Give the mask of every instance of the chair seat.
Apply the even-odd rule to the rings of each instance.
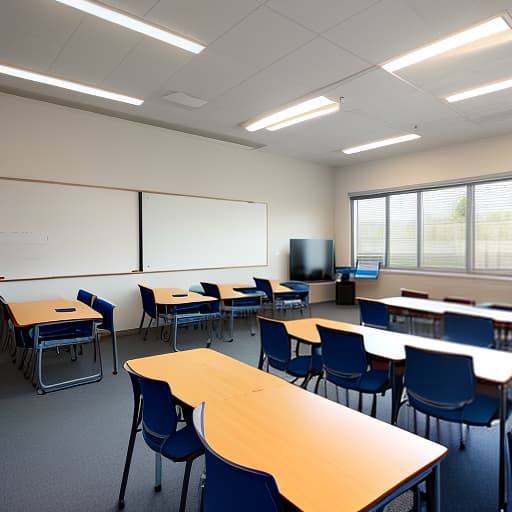
[[[326,373],[327,380],[343,388],[354,389],[361,392],[372,393],[377,393],[389,388],[389,375],[387,370],[380,370],[374,369],[365,373],[359,378],[343,378],[328,372]]]
[[[184,461],[195,453],[199,454],[203,451],[203,447],[198,437],[192,424],[187,424],[184,428],[178,430],[162,445],[162,439],[154,436],[145,430],[143,430],[143,436],[146,442],[151,449],[162,454],[165,457],[177,462]]]
[[[428,415],[434,416],[446,421],[461,422],[469,425],[480,426],[489,426],[492,421],[498,418],[499,410],[499,403],[498,398],[484,395],[476,395],[472,403],[464,407],[463,411],[458,410],[456,411],[444,410],[437,408],[431,408],[409,396],[409,401],[412,406],[418,410]]]
[[[287,372],[292,375],[296,377],[305,377],[309,373],[316,375],[320,374],[322,367],[322,361],[321,356],[317,355],[309,356],[305,355],[292,358],[289,362],[287,368]]]

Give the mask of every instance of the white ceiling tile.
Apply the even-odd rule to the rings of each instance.
[[[141,40],[144,36],[110,23],[91,16],[85,16],[80,25],[66,43],[51,67],[52,72],[65,78],[92,84],[99,84],[122,60],[136,43]]]
[[[211,50],[231,57],[250,66],[260,69],[269,65],[290,52],[314,38],[315,34],[265,7],[262,6],[211,45]]]
[[[204,44],[209,44],[235,25],[260,5],[256,0],[165,0],[157,3],[146,15],[146,19],[175,31],[183,35],[188,36]]]
[[[160,0],[103,0],[102,4],[103,3],[109,6],[114,8],[125,12],[134,16],[140,17],[144,17]]]
[[[286,16],[305,27],[310,29],[318,33],[321,33],[342,21],[347,19],[356,14],[363,11],[370,6],[381,0],[317,0],[313,2],[299,2],[296,0],[269,0],[266,5],[278,12]]]
[[[378,64],[407,52],[438,38],[438,32],[430,27],[415,13],[406,0],[383,0],[361,13],[354,16],[338,25],[324,34],[328,39],[373,64]]]
[[[170,77],[164,87],[171,91],[183,91],[195,96],[208,100],[215,98],[226,91],[242,82],[257,71],[242,62],[237,61],[229,57],[216,53],[207,47],[201,54],[197,55]]]
[[[42,2],[38,0],[2,0],[0,14],[0,62],[39,71],[45,71],[57,55],[60,49],[79,24],[83,15],[74,9],[65,8],[56,2]]]
[[[321,37],[318,37],[289,54],[266,69],[276,76],[305,85],[313,89],[317,89],[342,79],[362,70],[368,66],[365,62]]]
[[[153,39],[143,38],[113,70],[103,82],[105,86],[117,90],[124,89],[126,93],[147,99],[164,94],[168,92],[164,84],[175,70],[198,57],[190,52],[184,52],[177,48],[165,45]]]

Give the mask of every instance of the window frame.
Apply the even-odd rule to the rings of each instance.
[[[379,190],[356,193],[349,193],[351,216],[351,252],[352,266],[357,262],[357,246],[356,239],[357,228],[356,201],[381,197],[385,197],[385,217],[384,221],[385,227],[385,253],[382,265],[383,269],[394,271],[463,274],[468,274],[484,276],[512,277],[512,267],[499,271],[495,269],[475,269],[476,237],[475,233],[476,223],[475,189],[478,185],[503,182],[512,182],[512,176],[509,172],[505,174],[492,175],[435,183],[431,183],[406,187],[398,187],[393,189]],[[424,266],[422,261],[424,228],[423,221],[423,192],[465,186],[466,200],[465,266],[461,268],[443,267],[432,267]],[[390,261],[390,196],[416,192],[416,204],[417,208],[416,217],[416,266],[398,267],[389,265]],[[512,199],[510,206],[512,212]]]

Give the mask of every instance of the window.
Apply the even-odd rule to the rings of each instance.
[[[471,182],[449,186],[433,187],[381,194],[377,196],[352,197],[353,218],[354,260],[373,258],[382,259],[385,267],[401,269],[423,269],[502,274],[512,274],[512,179],[502,180]]]
[[[385,197],[378,197],[357,201],[354,211],[355,225],[357,228],[355,231],[354,241],[356,248],[357,259],[377,259],[384,260],[385,248],[385,239],[386,217],[385,213],[386,201]]]

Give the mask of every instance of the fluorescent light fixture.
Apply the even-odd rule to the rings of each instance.
[[[339,104],[335,103],[309,113],[303,114],[281,122],[267,127],[266,129],[270,131],[274,131],[308,120],[338,111],[339,109]]]
[[[49,85],[71,90],[81,93],[92,95],[116,101],[127,103],[138,106],[142,104],[144,100],[93,87],[70,81],[17,68],[4,65],[0,65],[0,73],[11,76],[24,79]]]
[[[297,104],[251,123],[244,128],[251,132],[266,128],[270,130],[275,130],[322,115],[327,114],[339,109],[339,104],[323,96],[319,96]],[[329,107],[328,111],[325,110]]]
[[[391,73],[398,70],[454,49],[492,35],[512,29],[503,17],[497,17],[471,28],[448,37],[432,44],[411,52],[403,56],[388,62],[381,67]]]
[[[475,88],[452,95],[445,98],[448,102],[452,103],[471,98],[487,94],[503,90],[512,87],[512,78],[507,80],[498,82]]]
[[[112,9],[105,6],[99,3],[86,0],[56,0],[56,1],[77,9],[110,22],[114,23],[129,29],[178,47],[196,54],[199,53],[206,47],[200,44],[146,22],[134,17]]]
[[[381,140],[366,144],[345,149],[341,151],[346,154],[351,154],[382,147],[395,144],[409,141],[417,139],[421,137],[420,135],[416,134],[409,134],[405,135]]]

